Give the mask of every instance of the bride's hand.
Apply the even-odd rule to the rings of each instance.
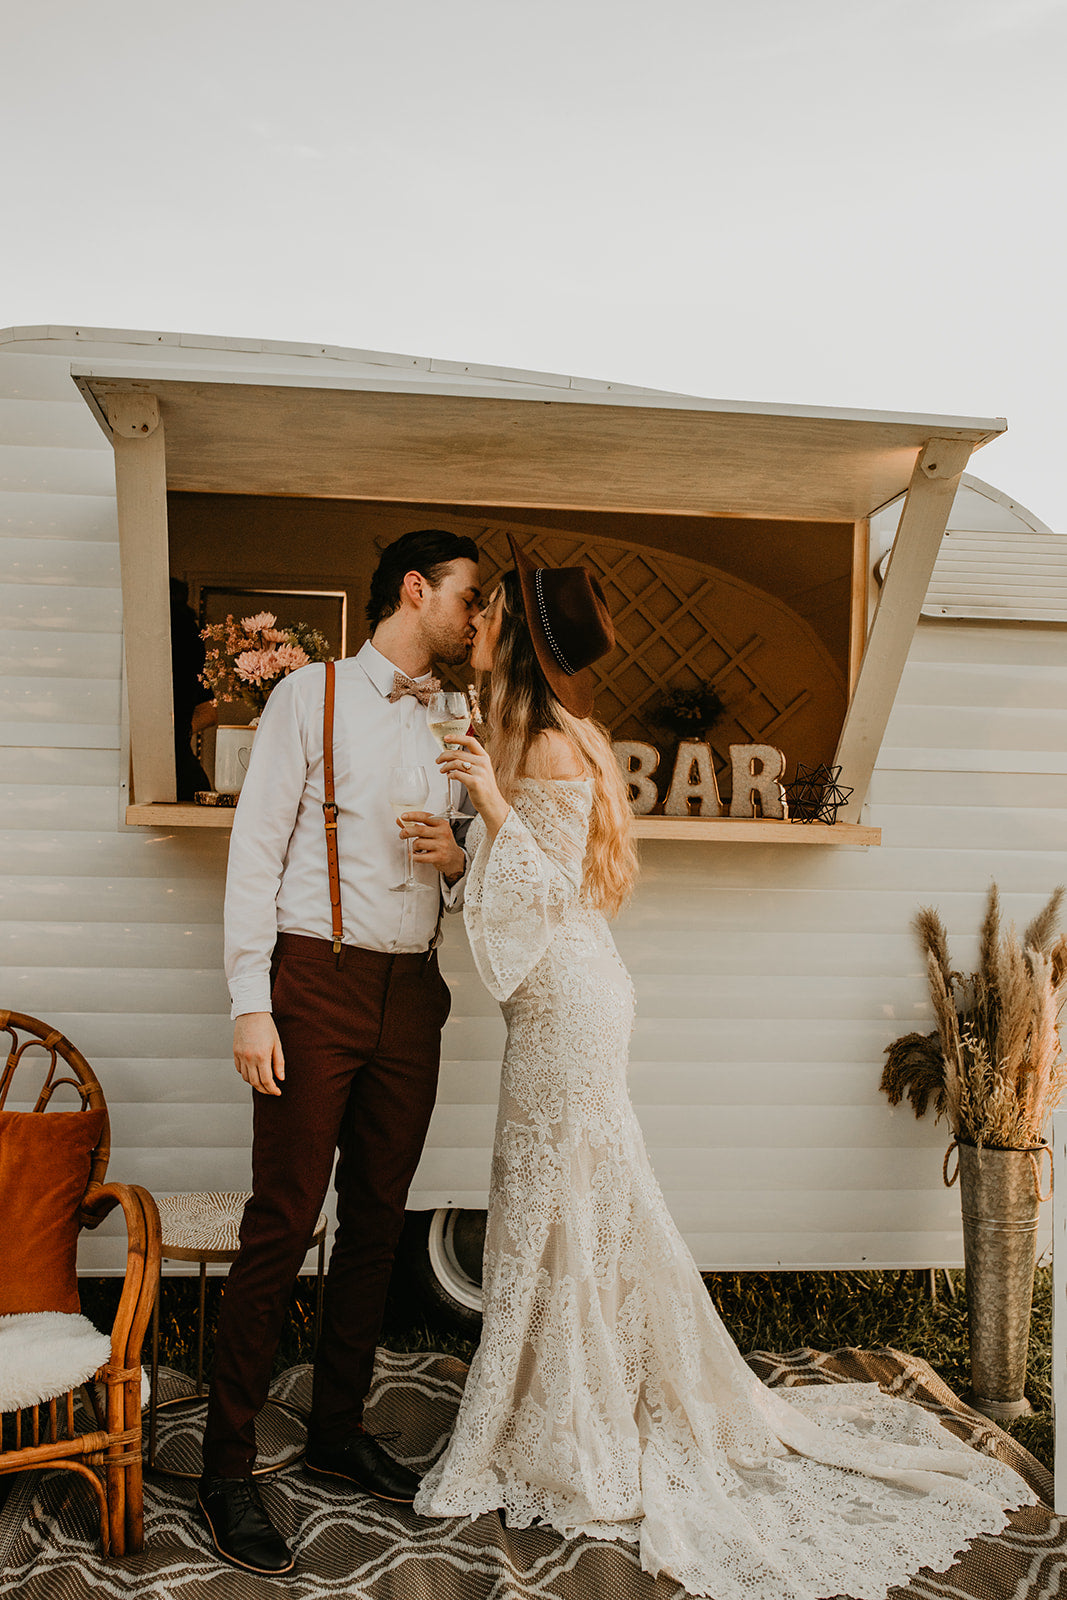
[[[470,735],[450,739],[450,746],[437,759],[437,764],[444,774],[462,784],[485,823],[491,839],[497,832],[507,815],[509,808],[498,787],[490,757],[477,739]]]

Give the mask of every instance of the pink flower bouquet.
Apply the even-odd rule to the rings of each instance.
[[[201,681],[211,692],[216,704],[244,701],[262,710],[272,689],[284,676],[311,661],[326,661],[331,653],[323,633],[300,621],[287,628],[278,628],[275,615],[264,611],[236,622],[230,614],[223,623],[209,624],[200,631],[207,647]]]

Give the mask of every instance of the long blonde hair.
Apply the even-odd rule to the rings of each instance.
[[[486,743],[502,794],[510,801],[521,778],[540,775],[535,745],[541,732],[557,730],[576,751],[585,777],[591,780],[593,799],[583,872],[583,888],[589,900],[607,915],[614,915],[630,898],[638,867],[627,787],[615,759],[607,731],[592,719],[580,719],[569,713],[552,692],[538,664],[526,622],[517,575],[507,572],[492,603],[500,607],[501,622],[488,691],[482,701],[487,731]]]

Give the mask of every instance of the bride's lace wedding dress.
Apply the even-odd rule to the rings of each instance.
[[[503,1507],[511,1527],[540,1521],[563,1533],[637,1542],[644,1569],[668,1574],[694,1594],[722,1600],[817,1600],[842,1594],[872,1600],[925,1565],[942,1570],[971,1537],[1005,1526],[1004,1507],[1033,1503],[1035,1495],[1011,1469],[957,1442],[931,1415],[868,1384],[770,1391],[750,1371],[721,1322],[655,1181],[625,1083],[634,993],[603,916],[584,900],[580,883],[592,796],[588,782],[526,780],[490,849],[479,819],[473,824],[464,914],[480,975],[502,1005],[508,1030],[493,1162],[485,1263],[485,1323],[448,1449],[423,1480],[414,1508],[423,1516],[472,1516]]]

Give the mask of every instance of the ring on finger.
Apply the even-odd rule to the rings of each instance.
[[[467,761],[461,762],[462,770],[468,774],[471,770],[471,763]]]

